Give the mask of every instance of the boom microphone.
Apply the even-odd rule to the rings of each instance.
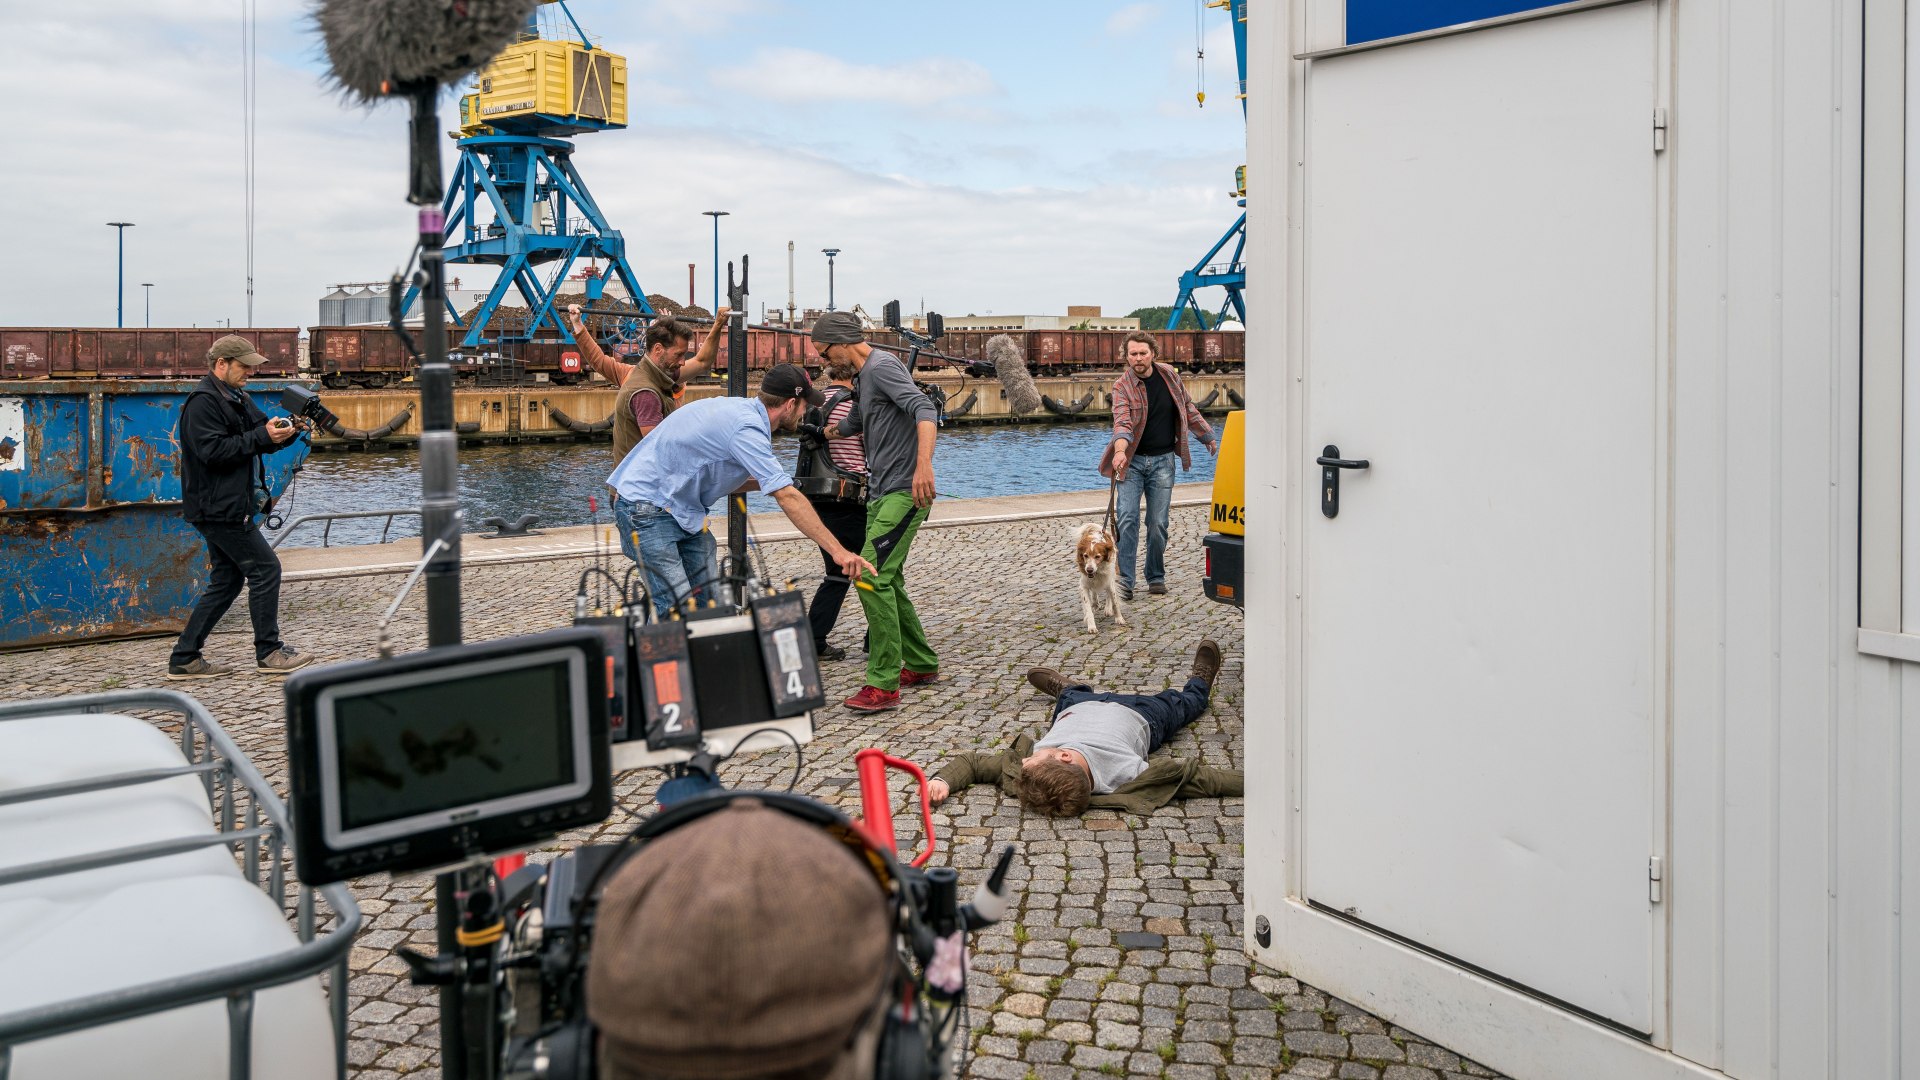
[[[315,15],[331,68],[331,76],[346,93],[367,103],[422,85],[452,84],[476,71],[517,38],[541,0],[320,0]]]
[[[985,347],[985,357],[991,364],[1007,395],[1009,412],[1015,416],[1037,411],[1042,405],[1041,395],[1028,369],[1021,349],[1008,335],[1000,334],[990,338]]]

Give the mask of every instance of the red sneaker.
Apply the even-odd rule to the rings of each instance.
[[[903,667],[900,673],[900,686],[904,688],[931,683],[938,681],[939,675],[937,671],[924,673],[912,671]]]
[[[898,707],[900,700],[899,691],[887,691],[871,685],[866,685],[856,694],[842,702],[846,707],[856,712],[875,712],[884,711]]]

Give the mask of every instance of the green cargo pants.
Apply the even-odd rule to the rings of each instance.
[[[874,588],[857,590],[870,634],[867,683],[884,690],[898,691],[901,666],[922,674],[937,671],[938,658],[930,645],[904,585],[904,568],[910,544],[931,509],[914,507],[912,493],[900,490],[870,501],[867,508],[866,542],[861,554],[876,567],[877,574],[869,579]]]

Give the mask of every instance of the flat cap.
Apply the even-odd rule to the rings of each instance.
[[[826,1063],[843,1053],[876,1010],[894,955],[888,900],[876,876],[854,851],[820,827],[747,797],[654,839],[615,872],[601,895],[587,989],[587,1013],[602,1034],[614,1077],[677,1077],[737,1080]]]
[[[209,363],[223,359],[235,361],[249,367],[255,367],[267,362],[267,358],[259,353],[252,342],[238,335],[228,335],[215,340],[208,351],[207,358]]]

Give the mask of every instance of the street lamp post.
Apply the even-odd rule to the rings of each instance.
[[[829,301],[827,307],[828,312],[835,310],[834,297],[834,260],[842,249],[834,248],[822,248],[822,253],[826,255],[829,261]]]
[[[118,261],[116,299],[116,327],[124,327],[124,229],[135,224],[130,222],[110,222],[106,225],[117,228],[118,250]]]
[[[141,283],[145,293],[145,326],[151,328],[151,289],[155,283]]]
[[[713,310],[716,315],[720,305],[720,296],[718,280],[719,261],[718,229],[720,216],[728,216],[730,212],[722,210],[710,210],[702,213],[713,218],[713,289],[712,293],[713,303]]]

